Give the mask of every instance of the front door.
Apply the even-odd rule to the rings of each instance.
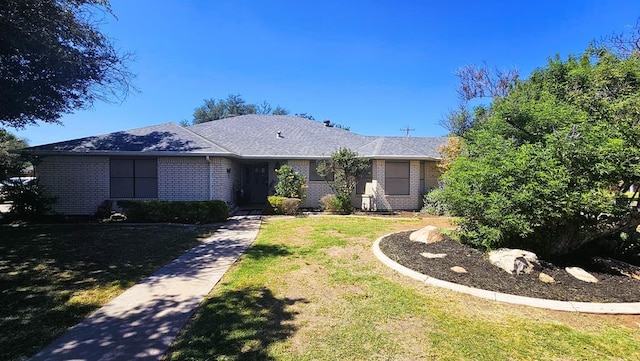
[[[268,193],[268,164],[252,164],[250,165],[245,165],[244,170],[244,182],[245,200],[251,204],[265,204]]]

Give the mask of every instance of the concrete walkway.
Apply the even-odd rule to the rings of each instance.
[[[31,360],[159,360],[204,298],[227,270],[256,238],[261,223],[259,214],[250,215],[245,212],[230,219],[201,245],[195,247],[158,271],[129,289],[95,312],[82,322],[71,328],[58,339],[34,356]]]

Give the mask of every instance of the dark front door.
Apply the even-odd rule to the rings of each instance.
[[[268,193],[268,164],[253,164],[251,165],[245,165],[244,170],[244,181],[245,199],[248,203],[255,204],[265,204]]]

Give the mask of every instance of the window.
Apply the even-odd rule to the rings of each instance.
[[[119,159],[110,159],[110,193],[112,198],[157,198],[158,191],[157,182],[157,159]]]
[[[313,160],[311,160],[309,164],[309,181],[321,181],[325,180],[324,178],[320,176],[317,172],[317,161]],[[327,178],[328,181],[333,181],[333,174],[329,174]]]
[[[391,195],[410,195],[410,165],[408,161],[385,161],[385,182],[386,194]]]
[[[371,182],[372,182],[372,172],[373,160],[369,160],[369,169],[367,173],[359,180],[356,186],[356,194],[364,194],[366,186],[366,183]]]

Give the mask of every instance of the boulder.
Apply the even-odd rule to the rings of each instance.
[[[553,277],[542,272],[538,275],[538,278],[541,282],[546,283],[555,283],[555,279]]]
[[[454,272],[462,274],[463,273],[468,273],[467,270],[462,267],[458,266],[454,266],[454,267],[449,268]]]
[[[519,275],[523,273],[528,274],[535,270],[540,270],[541,268],[536,254],[532,252],[518,249],[511,249],[503,248],[489,252],[489,262],[511,274]]]
[[[421,254],[423,257],[431,259],[442,258],[446,257],[446,254],[444,253],[437,253],[423,252],[425,253],[421,253]]]
[[[432,226],[427,226],[411,233],[409,237],[411,241],[426,243],[426,244],[438,242],[443,240],[447,238],[446,236],[441,233],[438,227]]]
[[[583,269],[579,267],[567,267],[566,266],[565,271],[575,278],[585,282],[593,283],[597,283],[598,279]]]

